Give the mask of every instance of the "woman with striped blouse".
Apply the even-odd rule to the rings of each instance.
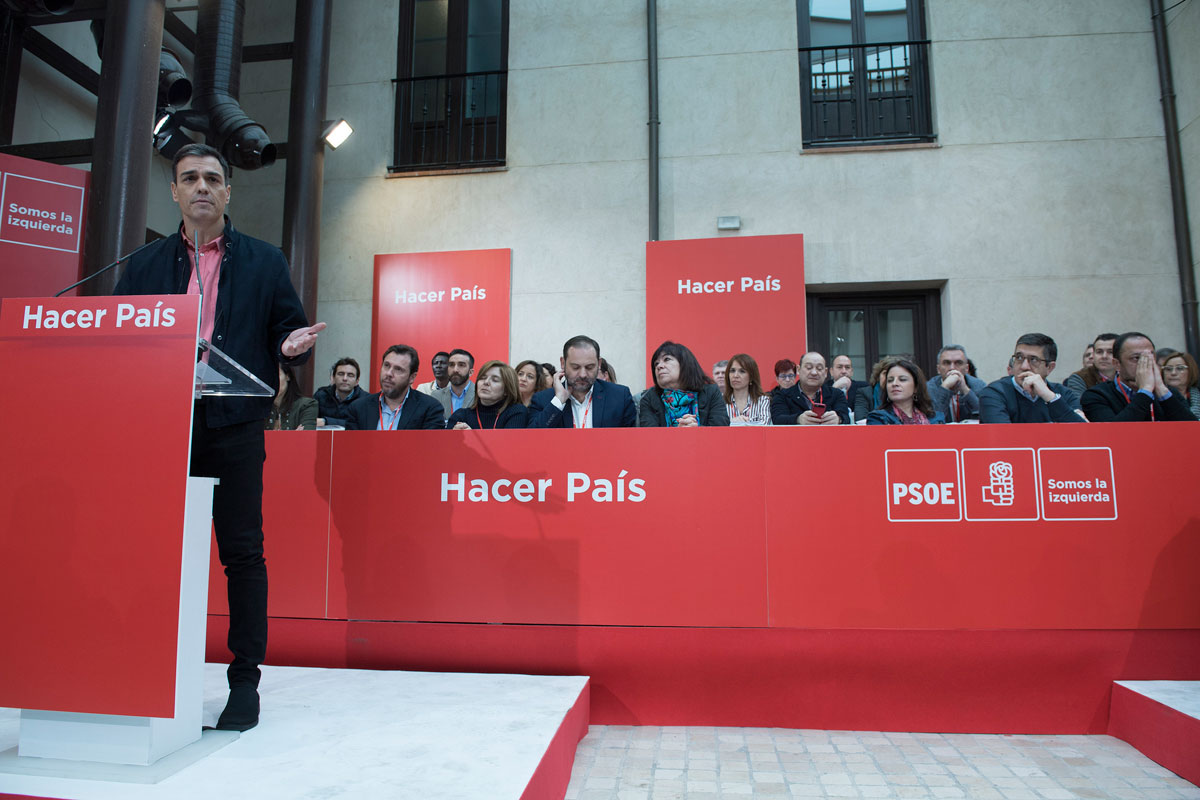
[[[769,395],[763,392],[758,367],[754,359],[746,354],[738,354],[731,357],[725,371],[723,393],[731,426],[764,425],[772,425],[770,404],[771,400]]]

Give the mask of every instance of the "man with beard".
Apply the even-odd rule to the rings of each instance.
[[[628,387],[596,379],[600,364],[599,343],[583,335],[571,338],[564,344],[562,357],[551,388],[534,394],[531,399],[529,427],[556,428],[602,428],[635,427],[637,423],[637,410]]]
[[[432,398],[416,390],[410,385],[419,365],[417,350],[407,345],[397,344],[389,347],[384,353],[380,373],[381,392],[364,396],[350,406],[348,428],[362,430],[408,430],[445,428],[440,404]]]
[[[432,396],[436,390],[443,389],[449,384],[449,378],[448,367],[450,354],[444,351],[440,351],[431,358],[431,368],[435,379],[418,385],[417,390]]]
[[[428,393],[443,405],[443,418],[447,421],[453,412],[463,407],[470,407],[475,397],[475,386],[470,377],[474,367],[474,356],[469,352],[459,347],[450,351],[447,364],[448,382],[445,386],[436,386]]]

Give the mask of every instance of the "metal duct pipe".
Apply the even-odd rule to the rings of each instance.
[[[160,52],[159,65],[158,98],[160,103],[178,108],[184,105],[190,100],[192,93],[192,84],[175,54],[164,47]]]
[[[211,121],[209,141],[222,152],[230,164],[245,169],[254,169],[271,165],[276,160],[276,149],[265,130],[243,111],[238,101],[242,55],[244,0],[202,0],[199,5],[195,61],[196,83],[192,106],[208,115]]]
[[[11,11],[18,14],[41,16],[60,15],[69,12],[74,7],[74,0],[4,0],[3,5]]]
[[[659,237],[659,116],[657,36],[657,17],[656,0],[647,0],[648,83],[649,105],[649,237],[649,241],[657,241]]]
[[[104,42],[95,126],[91,189],[89,193],[83,275],[88,275],[145,243],[150,167],[148,148],[152,138],[156,100],[155,70],[162,41],[165,0],[109,0],[107,9],[108,33]],[[117,271],[111,271],[80,287],[81,295],[109,296],[117,283]]]
[[[171,106],[177,108],[187,103],[191,97],[192,85],[185,71],[174,52],[166,48],[162,48],[159,58],[159,74],[157,100],[159,106]],[[103,46],[105,26],[105,19],[97,19],[91,20],[90,27],[97,50],[98,56],[103,60]]]
[[[1172,200],[1177,261],[1181,292],[1186,351],[1200,358],[1200,329],[1197,318],[1197,302],[1188,212],[1174,90],[1162,0],[1151,0],[1152,26],[1155,43],[1163,112],[1170,188]]]
[[[297,289],[308,319],[317,320],[317,298],[325,144],[322,136],[326,109],[332,4],[334,0],[297,0],[294,33],[294,50],[289,115],[282,248],[288,260],[293,283]],[[298,371],[297,377],[303,392],[310,395],[313,390],[313,363],[312,359]]]

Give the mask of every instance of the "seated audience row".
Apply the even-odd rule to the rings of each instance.
[[[1147,335],[1133,331],[1122,335],[1100,334],[1084,355],[1092,361],[1061,384],[1048,380],[1056,367],[1057,345],[1051,337],[1035,332],[1019,337],[1007,365],[1007,376],[986,385],[972,374],[973,367],[962,345],[946,345],[938,352],[938,374],[927,380],[911,357],[887,357],[874,364],[870,382],[854,380],[852,359],[840,353],[829,371],[821,353],[806,352],[798,365],[786,358],[775,363],[777,388],[765,393],[756,360],[742,352],[713,365],[721,383],[706,375],[691,350],[670,340],[659,346],[650,359],[655,383],[635,400],[627,387],[615,383],[615,370],[600,355],[599,343],[587,336],[575,336],[564,345],[559,368],[549,376],[546,365],[527,359],[515,369],[498,359],[483,364],[476,383],[470,380],[475,358],[461,349],[434,354],[434,380],[416,387],[410,383],[420,364],[416,350],[404,344],[387,348],[380,367],[380,393],[368,396],[358,387],[359,365],[351,358],[338,359],[331,371],[331,385],[321,388],[313,399],[299,397],[289,366],[280,366],[279,388],[267,426],[274,429],[311,429],[325,425],[374,430],[554,427],[689,427],[781,425],[843,425],[851,423],[850,397],[860,424],[932,424],[976,419],[985,423],[1194,420],[1200,418],[1200,368],[1189,354],[1165,348],[1157,353]]]

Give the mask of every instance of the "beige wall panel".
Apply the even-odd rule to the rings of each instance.
[[[640,60],[644,62],[647,55],[645,29],[645,3],[638,0],[609,0],[605,2],[565,2],[561,0],[513,0],[510,4],[510,29],[509,70],[517,71],[567,65],[593,64]]]
[[[937,133],[942,144],[1162,136],[1162,121],[1153,40],[1149,33],[1094,36],[1070,36],[935,43],[930,61],[936,78]]]
[[[771,152],[783,150],[798,151],[801,145],[798,69],[796,51],[788,50],[663,60],[660,64],[660,120],[660,147],[662,156]]]
[[[621,62],[523,71],[509,75],[507,161],[510,167],[544,164],[616,161],[646,157],[647,125],[645,62]]]
[[[794,60],[797,46],[797,0],[757,0],[753,2],[739,3],[726,0],[658,0],[659,57],[666,58],[787,50]]]
[[[931,37],[936,40],[959,40],[1067,35],[1150,31],[1149,3],[1128,0],[1002,0],[926,0],[927,24]]]

